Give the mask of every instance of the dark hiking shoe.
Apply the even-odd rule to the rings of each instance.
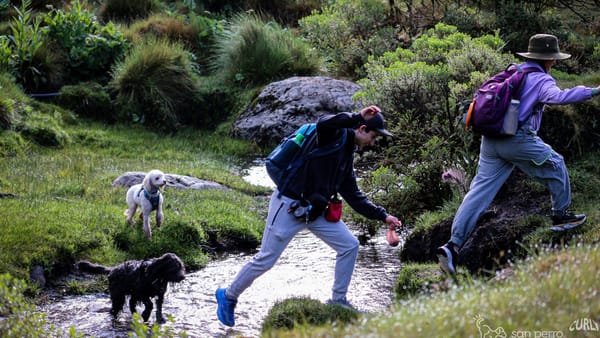
[[[328,305],[334,305],[344,307],[344,308],[352,310],[359,313],[363,313],[363,311],[359,310],[349,303],[345,297],[343,299],[337,300],[329,299],[327,302]]]
[[[555,231],[563,231],[577,227],[585,223],[587,218],[584,214],[574,214],[570,212],[563,212],[562,214],[554,215],[552,217],[553,226],[550,228]]]
[[[225,293],[226,289],[224,288],[217,289],[215,294],[218,306],[217,314],[219,321],[225,325],[231,327],[235,325],[234,312],[235,308],[237,304],[237,300],[233,300],[226,297]]]
[[[436,253],[437,255],[440,268],[447,274],[451,274],[452,275],[456,274],[456,264],[458,255],[453,246],[454,245],[445,244],[437,249]]]

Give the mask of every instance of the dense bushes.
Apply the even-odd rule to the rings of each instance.
[[[36,337],[59,336],[64,335],[51,327],[46,327],[46,322],[42,314],[37,311],[34,305],[29,302],[23,295],[27,290],[27,286],[25,282],[21,280],[13,278],[8,274],[2,274],[0,277],[0,319],[0,336],[5,337]]]
[[[14,78],[3,72],[0,76],[0,121],[0,155],[7,156],[18,154],[23,152],[27,145],[26,140],[34,142],[43,146],[58,147],[62,147],[70,142],[70,137],[64,130],[62,126],[62,112],[51,106],[45,106],[43,110],[35,104],[37,103],[25,96],[14,82]]]
[[[73,1],[69,10],[54,10],[45,16],[45,21],[48,38],[57,45],[64,56],[68,74],[67,83],[76,83],[82,81],[97,80],[104,83],[108,81],[107,75],[111,65],[123,55],[129,46],[123,36],[112,22],[102,26],[96,19],[94,13],[84,9],[79,1]]]
[[[38,88],[41,82],[44,82],[44,75],[40,73],[44,59],[38,56],[43,55],[43,36],[40,27],[40,20],[33,17],[32,11],[29,8],[31,1],[25,0],[20,8],[15,7],[16,15],[10,25],[11,34],[0,39],[0,47],[2,60],[0,60],[0,67],[11,72],[17,82],[21,84],[25,90],[29,91]]]
[[[129,26],[128,30],[132,32],[130,39],[135,43],[144,38],[151,36],[181,42],[186,49],[194,53],[195,58],[200,74],[205,75],[209,75],[209,64],[214,52],[213,47],[216,42],[217,37],[223,32],[223,27],[222,22],[210,17],[199,15],[191,12],[186,16],[176,16],[161,14],[152,15],[146,19],[137,21]]]
[[[326,57],[328,70],[338,76],[355,79],[365,76],[364,65],[369,56],[379,56],[388,51],[393,50],[397,47],[399,42],[396,37],[394,27],[387,24],[388,10],[384,2],[376,0],[363,0],[357,1],[344,0],[336,1],[330,5],[322,8],[320,12],[314,11],[311,15],[301,19],[299,23],[301,31],[311,43]]]
[[[106,21],[112,20],[129,22],[133,20],[146,17],[162,8],[163,6],[159,0],[129,0],[125,1],[121,0],[107,0],[102,2],[99,12],[99,17]]]
[[[67,85],[62,87],[56,101],[59,105],[72,111],[79,116],[92,119],[111,123],[117,121],[117,115],[112,105],[111,98],[102,85],[96,82],[83,82],[76,85]]]
[[[216,57],[213,64],[214,70],[228,83],[247,85],[260,85],[294,76],[311,75],[316,74],[320,69],[321,64],[319,58],[305,42],[294,36],[292,32],[281,28],[276,22],[266,22],[257,15],[238,15],[226,30],[223,37],[217,41],[216,50]]]
[[[65,83],[76,83],[83,80],[97,80],[106,82],[108,71],[113,62],[125,52],[127,44],[121,34],[111,22],[106,27],[99,24],[93,13],[83,8],[79,1],[73,1],[69,10],[55,9],[48,13],[34,15],[30,8],[31,2],[26,0],[20,8],[15,8],[16,14],[11,23],[11,34],[0,39],[0,69],[9,70],[26,92],[44,92],[57,90]]]
[[[385,202],[389,202],[400,214],[413,215],[441,204],[452,192],[439,180],[443,171],[451,167],[457,167],[472,175],[476,165],[476,152],[472,151],[472,135],[463,131],[457,120],[459,103],[470,98],[474,90],[491,74],[504,68],[512,58],[495,51],[497,47],[502,45],[502,40],[497,36],[486,36],[474,39],[457,31],[455,27],[439,24],[414,41],[410,49],[400,48],[393,52],[385,53],[381,58],[371,58],[366,65],[367,77],[359,81],[364,90],[356,95],[356,99],[364,104],[375,102],[382,108],[395,137],[385,153],[388,162],[393,164],[393,169],[399,176],[398,181],[410,179],[410,184],[403,182],[404,189],[397,189],[385,195]]]

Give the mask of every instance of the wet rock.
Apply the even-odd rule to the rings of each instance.
[[[46,280],[43,266],[39,265],[36,265],[30,268],[30,280],[35,283],[40,287],[44,287],[46,284]]]
[[[536,230],[536,227],[523,226],[519,224],[523,218],[529,215],[544,215],[549,212],[545,207],[549,206],[549,192],[544,189],[533,190],[524,183],[528,178],[520,171],[515,170],[512,174],[487,210],[479,219],[473,232],[470,237],[464,244],[459,254],[458,264],[466,268],[473,273],[478,273],[484,271],[492,271],[506,264],[520,248],[518,242],[526,235]],[[400,254],[402,261],[423,262],[438,261],[435,252],[438,247],[444,244],[449,240],[452,223],[452,219],[447,219],[433,225],[425,231],[415,232],[408,236]]]
[[[165,174],[168,188],[169,187],[180,189],[192,189],[196,190],[213,189],[228,189],[227,187],[218,183],[200,179],[194,177],[172,174]],[[115,187],[120,186],[128,188],[133,185],[141,183],[147,173],[141,172],[126,172],[113,181],[112,186]]]
[[[362,88],[353,82],[325,77],[294,77],[267,85],[257,97],[233,124],[232,135],[254,142],[262,146],[277,144],[284,137],[290,134],[303,124],[309,122],[314,122],[319,118],[324,115],[357,110],[357,106],[352,100],[352,96]]]

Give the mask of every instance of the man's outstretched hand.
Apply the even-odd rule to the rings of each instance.
[[[396,216],[388,215],[385,220],[388,227],[387,231],[386,232],[386,239],[389,245],[394,247],[398,245],[400,241],[397,234],[395,229],[402,226],[402,222],[395,217]]]

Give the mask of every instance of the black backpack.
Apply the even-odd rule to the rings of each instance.
[[[268,174],[276,185],[280,193],[284,192],[293,178],[306,161],[316,158],[329,155],[342,149],[347,140],[347,131],[344,131],[342,136],[336,141],[321,147],[317,147],[317,132],[315,123],[309,123],[303,125],[292,134],[284,138],[280,144],[267,156],[265,165]]]

